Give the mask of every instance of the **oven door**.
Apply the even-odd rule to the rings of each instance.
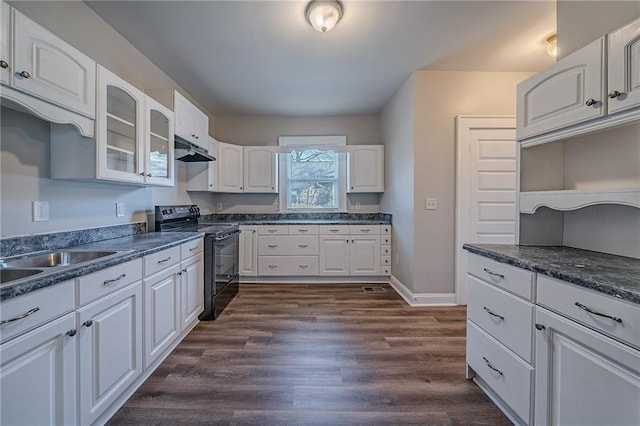
[[[214,239],[214,248],[215,257],[214,261],[215,267],[215,294],[222,290],[224,286],[238,275],[239,269],[239,233],[235,233],[223,239]]]

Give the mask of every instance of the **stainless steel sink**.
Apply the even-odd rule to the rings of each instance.
[[[0,269],[0,284],[9,282],[17,280],[24,278],[41,273],[44,270],[38,269]]]
[[[108,256],[117,253],[117,251],[94,251],[72,250],[57,251],[49,252],[4,259],[0,259],[0,268],[48,268],[78,264]]]

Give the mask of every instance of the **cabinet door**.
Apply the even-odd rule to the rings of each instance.
[[[241,276],[257,276],[257,226],[241,226],[239,260],[240,266],[240,270],[239,272]]]
[[[609,113],[617,112],[640,106],[640,18],[624,27],[608,35],[608,99]]]
[[[181,274],[181,330],[185,330],[198,320],[198,316],[203,312],[204,306],[204,274],[202,256],[198,256],[196,261],[192,263],[183,263]]]
[[[76,424],[76,337],[66,334],[75,327],[74,313],[69,314],[36,329],[0,346],[0,392],[2,396],[0,404],[0,425],[37,425]]]
[[[17,11],[13,10],[14,21],[13,30],[14,41],[13,50],[13,84],[15,88],[52,103],[90,118],[94,118],[96,114],[95,94],[96,90],[96,62],[46,30]]]
[[[176,122],[175,134],[181,138],[197,145],[207,150],[208,140],[208,116],[201,111],[182,95],[177,90],[174,94],[174,110]]]
[[[149,367],[165,349],[171,345],[181,332],[180,315],[180,275],[180,266],[176,264],[160,277],[144,281],[144,310],[145,320],[144,325],[145,356],[144,363],[145,369]]]
[[[520,140],[564,127],[580,123],[606,114],[606,107],[603,90],[604,85],[603,60],[604,39],[600,39],[575,52],[548,68],[519,84],[517,88],[517,139]]]
[[[145,102],[145,123],[146,127],[145,136],[145,167],[146,183],[161,186],[174,186],[174,116],[172,112],[151,98],[147,96]]]
[[[218,179],[218,192],[225,192],[230,193],[239,192],[243,192],[243,147],[226,143],[218,142],[218,155],[217,159]]]
[[[12,68],[10,36],[10,14],[11,10],[9,5],[2,1],[0,4],[0,83],[9,84],[11,70]]]
[[[134,381],[142,373],[142,283],[138,282],[78,310],[77,317],[80,340],[79,363],[80,385],[79,389],[80,417],[79,424],[92,424]]]
[[[265,147],[244,147],[244,192],[265,193],[277,193],[277,154],[273,148]]]
[[[380,235],[373,236],[350,236],[350,269],[351,275],[380,275]]]
[[[637,406],[640,399],[640,352],[542,308],[536,308],[537,328],[545,327],[536,331],[535,406],[535,423],[542,425],[640,425],[640,411]]]
[[[373,146],[359,146],[349,147],[348,158],[348,180],[347,184],[349,193],[367,193],[384,192],[384,147],[381,145]]]
[[[338,275],[342,276],[349,275],[350,271],[349,250],[350,238],[348,234],[344,236],[319,236],[319,271],[320,275]]]
[[[145,179],[144,164],[144,94],[108,70],[100,66],[98,70],[98,102],[96,126],[98,158],[98,178],[136,183],[144,183]]]

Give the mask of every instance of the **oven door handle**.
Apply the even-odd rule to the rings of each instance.
[[[240,230],[234,230],[234,231],[222,237],[212,236],[215,242],[219,242],[227,239],[232,237],[241,232]]]

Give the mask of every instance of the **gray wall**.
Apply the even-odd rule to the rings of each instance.
[[[557,28],[559,53],[557,58],[562,58],[595,40],[640,16],[640,1],[636,0],[618,1],[595,1],[557,0]]]

